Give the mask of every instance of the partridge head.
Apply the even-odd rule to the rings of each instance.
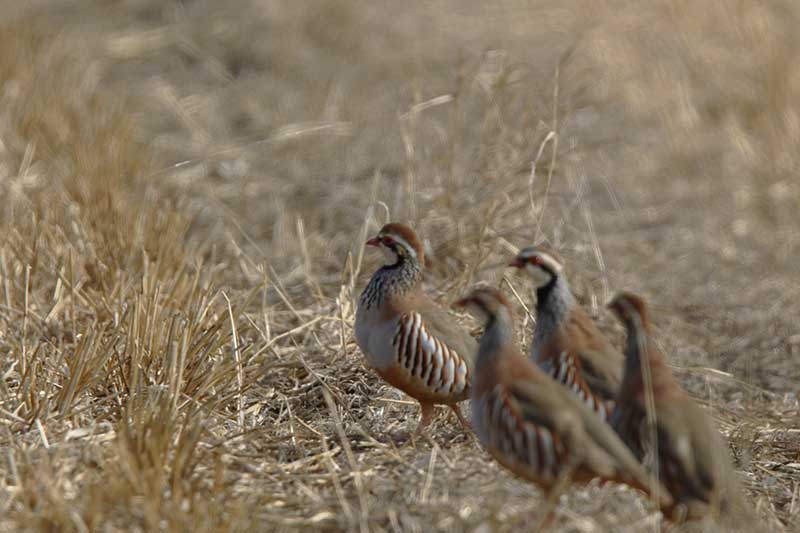
[[[673,495],[674,504],[662,509],[667,517],[675,521],[695,520],[710,515],[717,515],[729,526],[748,531],[758,530],[754,521],[754,513],[744,501],[729,455],[727,447],[712,420],[682,389],[667,364],[663,354],[651,337],[647,307],[643,299],[630,293],[622,292],[613,299],[609,307],[624,325],[627,331],[625,372],[611,424],[623,440],[641,461],[649,451],[650,461],[657,465],[657,474]],[[654,411],[648,424],[647,409],[650,392]]]
[[[400,223],[388,223],[365,244],[381,249],[386,264],[375,272],[361,295],[355,321],[355,338],[368,363],[384,380],[417,400],[421,407],[421,419],[417,429],[417,434],[431,421],[434,404],[449,405],[465,425],[457,403],[468,398],[478,343],[448,313],[436,305],[422,285],[422,272],[425,262],[423,248],[419,239],[412,229]]]
[[[419,239],[413,230],[407,226],[399,223],[388,223],[380,230],[378,234],[367,241],[365,245],[377,247],[383,254],[387,265],[395,265],[402,257],[417,262],[420,268],[424,266],[424,254],[422,245]]]
[[[646,492],[657,485],[610,427],[574,395],[553,380],[523,354],[516,345],[513,314],[509,302],[500,291],[487,287],[478,289],[454,304],[466,308],[485,324],[485,330],[480,340],[472,392],[472,427],[485,449],[502,465],[517,475],[536,484],[547,492],[554,490],[564,478],[580,484],[596,477],[628,484]],[[660,487],[660,502],[667,505],[671,500],[666,489]]]
[[[563,262],[556,253],[541,246],[531,247],[522,249],[509,264],[530,276],[536,287],[536,322],[530,352],[531,359],[543,370],[557,381],[572,391],[604,420],[613,407],[613,401],[621,381],[623,359],[574,298],[563,272]]]

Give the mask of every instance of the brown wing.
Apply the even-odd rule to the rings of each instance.
[[[421,299],[416,302],[415,309],[421,316],[429,332],[455,352],[466,362],[469,368],[473,370],[478,348],[478,343],[455,319],[451,314],[445,311],[428,298]]]
[[[656,397],[656,415],[659,476],[674,498],[676,506],[671,510],[665,509],[665,513],[673,519],[697,519],[709,513],[713,506],[723,513],[739,515],[737,520],[746,522],[751,512],[742,498],[725,445],[710,418],[686,394],[673,392],[667,401]],[[640,460],[652,446],[643,408],[636,402],[627,401],[617,405],[611,420],[613,427]]]
[[[578,355],[585,380],[594,395],[606,401],[613,401],[619,389],[621,383],[622,359],[614,357],[615,351],[597,351],[590,349],[583,349]]]
[[[547,425],[547,420],[537,420],[526,416],[513,391],[499,383],[479,398],[472,406],[482,420],[482,427],[487,428],[485,446],[499,462],[518,475],[546,487],[552,486],[556,481],[565,463],[567,451],[559,434]]]
[[[641,438],[641,425],[644,418],[644,413],[639,406],[628,402],[617,402],[608,422],[612,427],[620,438],[628,447],[637,459],[640,461],[644,458],[644,450]]]
[[[615,398],[621,384],[624,364],[624,357],[622,353],[614,348],[582,308],[577,307],[572,314],[570,319],[565,326],[565,333],[573,340],[575,354],[579,358],[586,381],[595,394],[606,399],[611,399]]]
[[[674,489],[677,499],[696,499],[706,503],[711,501],[717,475],[714,471],[713,464],[716,460],[707,453],[713,445],[709,440],[712,436],[709,430],[714,426],[705,427],[699,432],[704,435],[694,435],[699,428],[692,428],[691,418],[699,414],[691,407],[695,407],[689,399],[676,409],[677,405],[661,406],[657,409],[658,451],[660,463],[659,467],[666,483]],[[641,431],[646,441],[647,428],[646,424],[641,424]],[[703,420],[710,425],[711,420]]]
[[[554,380],[570,390],[583,402],[603,420],[607,420],[614,407],[614,400],[609,398],[604,394],[597,394],[590,385],[590,377],[584,372],[580,359],[572,353],[563,350],[558,356],[552,359],[548,367],[549,373]]]
[[[675,500],[674,508],[663,510],[673,520],[698,519],[715,512],[728,524],[735,524],[737,530],[752,531],[760,529],[754,520],[754,513],[741,494],[726,446],[713,421],[682,389],[666,363],[664,355],[648,337],[646,357],[650,365],[655,407],[659,475]],[[639,458],[644,457],[653,446],[644,406],[644,386],[640,369],[636,364],[628,368],[617,406],[611,420],[613,427]],[[635,363],[642,355],[636,350],[627,354]]]
[[[551,428],[561,436],[570,452],[597,476],[624,482],[647,492],[654,483],[653,479],[609,426],[599,418],[583,403],[576,397],[558,386],[546,391],[541,385],[527,382],[515,382],[513,389],[514,396],[526,419],[535,420],[539,423]],[[665,487],[660,486],[661,502],[666,505],[671,499]]]

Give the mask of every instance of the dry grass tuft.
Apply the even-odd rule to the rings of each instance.
[[[793,2],[617,2],[601,7],[589,2],[439,2],[414,11],[395,3],[291,3],[134,0],[129,2],[40,3],[0,22],[0,466],[0,530],[413,530],[516,530],[540,516],[541,495],[493,465],[444,409],[426,440],[398,448],[386,436],[414,427],[416,407],[365,369],[350,332],[358,293],[377,262],[363,253],[364,236],[388,218],[411,221],[425,238],[431,291],[445,304],[480,279],[500,283],[503,259],[521,246],[546,239],[566,256],[580,298],[616,336],[620,333],[601,307],[618,287],[639,291],[655,301],[660,337],[683,383],[719,420],[765,528],[778,531],[800,528],[800,438],[798,301],[797,166],[800,68],[795,59],[799,15]],[[557,529],[653,531],[654,514],[640,497],[621,487],[593,487],[571,491],[557,510]],[[511,276],[506,280],[527,304],[531,287]],[[521,341],[528,342],[531,319],[522,313]]]

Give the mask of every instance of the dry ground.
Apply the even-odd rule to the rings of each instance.
[[[540,514],[541,494],[500,470],[443,410],[425,440],[401,447],[386,444],[386,436],[414,428],[416,407],[365,369],[351,333],[355,299],[378,259],[361,253],[364,237],[388,217],[413,223],[425,237],[431,259],[427,285],[447,304],[477,280],[501,281],[504,271],[496,266],[517,247],[546,239],[566,255],[579,296],[618,339],[620,331],[601,306],[619,287],[641,292],[656,304],[658,335],[685,386],[713,413],[727,437],[750,498],[769,531],[800,529],[800,328],[800,257],[798,157],[800,150],[800,5],[791,0],[623,1],[432,1],[410,10],[403,2],[334,2],[109,0],[12,2],[4,1],[0,39],[0,530],[139,531],[301,530],[511,531]],[[566,531],[652,531],[657,517],[642,498],[617,486],[571,491],[559,508],[555,529]],[[509,277],[525,300],[532,299],[529,285]],[[520,339],[526,343],[531,323],[526,319]]]

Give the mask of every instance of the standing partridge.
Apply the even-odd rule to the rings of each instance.
[[[508,301],[500,291],[492,288],[479,288],[454,305],[465,307],[486,325],[479,344],[472,395],[472,427],[484,447],[502,465],[517,475],[536,484],[547,493],[557,493],[561,482],[583,483],[595,478],[625,483],[648,493],[656,483],[610,427],[576,396],[550,378],[521,352],[516,344],[512,311]],[[659,487],[659,504],[667,505],[672,501],[665,488]]]
[[[675,501],[673,505],[663,509],[665,515],[673,521],[696,520],[710,514],[721,514],[732,520],[731,524],[753,531],[753,513],[744,502],[726,446],[710,417],[683,391],[665,361],[664,356],[650,336],[650,324],[645,302],[637,296],[622,292],[608,305],[627,329],[627,341],[624,377],[615,410],[610,421],[615,430],[639,459],[643,459],[648,451],[652,458],[657,450],[657,471],[660,478],[670,491]],[[655,428],[647,421],[647,376],[651,385]],[[650,436],[656,436],[655,447]],[[645,371],[649,366],[649,376]]]
[[[469,426],[459,411],[457,403],[468,398],[478,343],[449,314],[434,303],[423,288],[421,282],[424,258],[422,245],[413,230],[403,224],[389,223],[384,226],[376,236],[367,241],[367,245],[379,247],[385,257],[385,265],[376,271],[361,295],[355,322],[355,338],[369,365],[386,381],[418,401],[421,407],[421,418],[415,433],[419,434],[431,420],[435,404],[449,405],[463,424]]]
[[[623,358],[621,353],[614,348],[574,298],[566,279],[562,274],[563,264],[556,254],[541,247],[529,247],[520,251],[510,265],[528,273],[534,281],[537,295],[536,308],[537,314],[531,349],[531,359],[543,370],[557,381],[572,391],[605,421],[613,408],[613,401],[621,381]]]

